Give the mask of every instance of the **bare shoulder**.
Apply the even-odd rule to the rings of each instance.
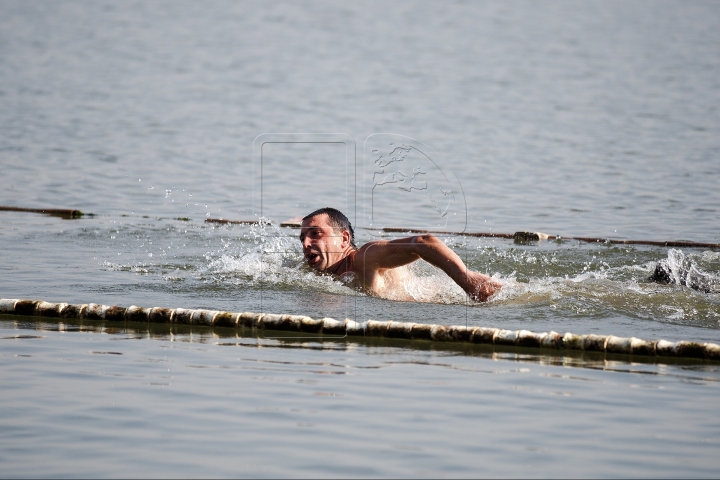
[[[390,242],[386,240],[376,240],[365,243],[356,251],[356,256],[358,255],[362,256],[371,255],[378,251],[383,250],[387,245]]]
[[[385,255],[385,253],[388,241],[384,240],[375,240],[362,245],[354,254],[353,264],[355,271],[363,271],[369,268],[373,270],[377,270],[378,259]]]
[[[372,241],[362,246],[356,253],[355,261],[356,265],[355,270],[361,269],[374,271],[397,268],[412,262],[420,258],[415,251],[416,245],[414,241],[414,237],[390,240],[378,240]]]

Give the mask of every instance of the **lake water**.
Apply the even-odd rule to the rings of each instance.
[[[327,3],[57,2],[5,2],[0,7],[0,206],[75,208],[94,215],[75,220],[18,212],[0,212],[0,297],[81,303],[222,309],[519,329],[720,342],[720,250],[544,241],[523,246],[504,239],[463,237],[451,232],[541,231],[553,235],[720,243],[720,30],[720,7],[714,3],[547,2],[490,3],[362,2],[342,6]],[[717,476],[720,434],[716,407],[719,366],[707,363],[640,363],[628,357],[558,356],[540,353],[408,343],[259,337],[249,332],[126,325],[62,323],[4,316],[0,319],[3,411],[0,415],[0,476]],[[471,268],[497,276],[507,285],[489,304],[471,304],[449,280],[427,265],[414,266],[407,289],[419,302],[396,302],[363,296],[303,267],[297,231],[277,224],[323,206],[341,207],[356,225],[359,244],[378,238],[378,227],[434,228]],[[660,260],[694,288],[646,281]],[[205,218],[261,219],[272,225],[216,225]]]

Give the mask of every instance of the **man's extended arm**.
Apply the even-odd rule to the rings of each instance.
[[[371,242],[363,246],[356,255],[354,260],[356,268],[378,270],[394,268],[405,265],[417,260],[422,259],[442,270],[464,290],[474,298],[484,301],[500,287],[499,283],[493,280],[488,276],[468,269],[458,255],[435,236],[429,234],[388,241],[384,240]]]

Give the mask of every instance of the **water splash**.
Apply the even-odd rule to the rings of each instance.
[[[456,284],[440,270],[421,261],[404,267],[405,279],[390,299],[441,305],[466,305],[472,308],[491,308],[500,315],[525,315],[529,318],[552,318],[588,321],[625,317],[707,328],[718,328],[720,320],[720,253],[602,245],[548,244],[526,246],[462,237],[449,237],[444,240],[473,270],[491,274],[505,285],[488,303],[473,303]],[[122,226],[112,225],[107,236],[99,236],[95,231],[78,233],[79,237],[94,242],[106,237],[110,255],[98,259],[101,270],[162,279],[163,287],[179,292],[193,292],[204,288],[232,292],[245,288],[272,290],[276,292],[307,292],[359,297],[363,294],[337,278],[320,274],[306,266],[296,230],[276,227],[264,218],[258,225],[222,227],[198,225],[193,228],[174,228],[172,222],[153,227]],[[671,281],[666,284],[648,281],[659,262],[668,269]],[[147,256],[148,251],[158,245],[174,245],[167,255],[154,255],[152,261]],[[362,244],[375,238],[361,230],[357,241]],[[152,279],[138,280],[144,286]],[[369,299],[367,305],[378,305]]]
[[[650,279],[659,283],[672,283],[685,286],[706,293],[720,293],[720,253],[708,251],[698,254],[690,254],[686,255],[679,249],[669,249],[667,258],[659,261]]]
[[[356,293],[331,276],[318,274],[305,265],[301,244],[296,237],[287,235],[284,231],[265,218],[261,218],[258,224],[251,227],[238,243],[230,242],[225,244],[220,252],[209,252],[204,255],[209,264],[204,269],[203,274],[208,275],[220,283],[228,283],[236,285],[250,285],[256,287],[265,287],[270,286],[283,289],[293,289],[322,291],[343,294],[354,294]]]
[[[416,262],[401,268],[405,270],[405,280],[403,284],[403,292],[411,301],[444,304],[463,304],[468,302],[468,298],[464,291],[456,284],[443,272],[439,269],[425,262]]]
[[[296,237],[287,234],[287,230],[279,228],[263,218],[258,225],[252,226],[237,245],[232,242],[225,243],[220,252],[209,252],[205,254],[208,263],[202,275],[208,275],[220,283],[289,289],[311,290],[346,295],[364,295],[352,286],[352,278],[339,279],[333,276],[319,274],[307,266],[302,252],[302,246]],[[448,304],[464,304],[468,302],[468,298],[464,291],[440,270],[424,262],[417,262],[400,268],[404,282],[397,288],[388,292],[386,298],[393,300]]]

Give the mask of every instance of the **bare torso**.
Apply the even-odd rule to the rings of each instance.
[[[329,222],[329,214],[321,212],[303,219],[300,240],[303,244],[303,252],[309,266],[321,272],[337,276],[349,285],[371,295],[396,300],[415,300],[406,288],[412,274],[406,266],[421,259],[442,270],[472,298],[484,302],[500,288],[501,284],[488,276],[468,269],[458,255],[436,237],[430,234],[390,240],[374,240],[356,249],[352,241],[353,237],[351,229],[336,229]]]
[[[411,301],[415,300],[408,292],[405,287],[407,282],[411,280],[412,272],[405,266],[393,268],[367,268],[362,261],[356,262],[356,254],[360,251],[362,260],[362,246],[359,251],[355,251],[349,254],[344,267],[338,276],[346,285],[369,295],[400,301]]]

